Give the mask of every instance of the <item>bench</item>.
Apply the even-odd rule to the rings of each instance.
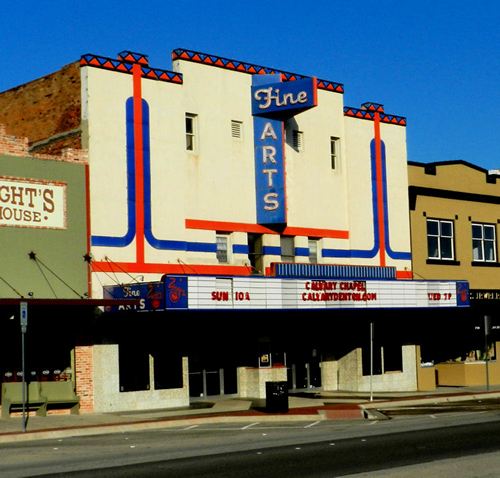
[[[1,397],[2,401],[2,418],[9,418],[11,409],[21,410],[23,403],[23,382],[7,382],[2,384],[2,393]],[[47,399],[41,394],[40,386],[40,382],[35,381],[29,383],[26,389],[27,393],[25,398],[26,410],[30,410],[36,409],[37,415],[43,415],[47,412],[45,407]]]
[[[66,408],[69,406],[71,414],[78,414],[80,406],[80,398],[75,394],[73,381],[48,381],[46,382],[40,382],[40,392],[41,396],[46,398],[46,402],[44,408],[40,414],[46,413],[48,408]]]
[[[26,410],[36,410],[36,416],[46,416],[48,408],[66,408],[69,406],[71,414],[79,414],[80,400],[74,391],[74,386],[72,381],[51,381],[43,382],[33,381],[28,384],[26,400]],[[11,410],[18,411],[22,409],[23,400],[22,393],[22,382],[9,382],[2,384],[2,418],[9,418]]]

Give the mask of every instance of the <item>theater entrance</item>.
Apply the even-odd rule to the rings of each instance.
[[[288,373],[288,385],[291,390],[297,390],[318,388],[321,387],[321,370],[319,361],[312,361],[308,362],[292,363],[287,371]]]
[[[212,396],[233,395],[237,393],[237,367],[225,364],[221,368],[213,364],[201,364],[197,360],[189,357],[189,394],[191,398],[202,398]]]

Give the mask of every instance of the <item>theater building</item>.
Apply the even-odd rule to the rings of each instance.
[[[291,389],[360,390],[415,390],[423,387],[419,345],[434,354],[436,344],[426,345],[428,325],[440,317],[459,318],[468,307],[468,282],[452,280],[417,280],[413,277],[409,215],[405,117],[386,112],[382,104],[367,101],[358,107],[344,106],[344,86],[340,83],[178,48],[172,52],[172,69],[153,68],[146,55],[125,51],[113,58],[89,54],[53,74],[0,95],[0,122],[6,122],[8,133],[32,137],[31,151],[54,152],[69,145],[88,150],[89,237],[92,298],[138,299],[137,308],[107,307],[98,319],[88,357],[88,382],[92,390],[91,410],[105,411],[187,405],[191,399],[213,395],[263,396],[266,381],[287,380]],[[46,101],[47,122],[39,121],[36,98]]]

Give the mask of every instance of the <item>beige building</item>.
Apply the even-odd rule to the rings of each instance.
[[[488,171],[464,161],[449,161],[424,164],[409,162],[409,190],[413,270],[415,278],[429,280],[439,279],[464,280],[469,281],[471,308],[467,316],[445,324],[441,328],[438,323],[433,333],[437,334],[436,342],[442,339],[443,360],[453,360],[453,364],[442,365],[438,374],[440,385],[452,385],[485,383],[484,367],[475,366],[476,373],[470,373],[472,362],[485,358],[485,322],[487,322],[488,344],[498,339],[496,329],[500,324],[500,263],[498,257],[498,225],[500,221],[500,176],[498,172]],[[500,376],[492,376],[492,381],[500,382]],[[488,358],[495,357],[493,350]]]

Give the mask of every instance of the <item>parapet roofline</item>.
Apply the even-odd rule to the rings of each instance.
[[[30,306],[86,306],[91,307],[121,305],[127,305],[131,306],[135,305],[139,305],[139,299],[91,299],[93,298],[73,299],[39,298],[0,298],[0,306],[12,305],[17,306],[22,302],[26,302]]]
[[[140,65],[140,71],[143,78],[174,83],[181,85],[183,81],[182,73],[149,67],[148,55],[126,50],[119,53],[116,59],[90,54],[81,55],[80,66],[86,66],[110,70],[128,74],[132,74],[136,64]],[[182,60],[242,73],[251,74],[280,74],[284,81],[292,81],[305,78],[310,78],[310,76],[294,73],[278,69],[187,49],[178,48],[172,51],[172,61]],[[368,120],[374,120],[377,114],[381,122],[395,125],[406,126],[406,117],[384,113],[383,105],[371,102],[362,104],[361,108],[344,107],[344,116]],[[317,79],[317,89],[344,94],[344,84],[322,79]]]
[[[426,167],[433,166],[435,167],[440,166],[444,166],[463,165],[482,172],[487,173],[489,171],[477,165],[471,163],[465,160],[459,159],[457,160],[445,160],[441,161],[424,163],[425,162],[412,161],[408,161],[409,165],[420,167]]]
[[[252,74],[281,74],[283,81],[293,81],[298,79],[309,78],[310,76],[299,74],[264,66],[209,54],[196,51],[178,48],[172,51],[172,61],[179,60],[183,60],[243,73]],[[343,84],[321,79],[317,79],[317,88],[343,94],[344,90]]]
[[[118,54],[118,59],[88,53],[81,56],[80,61],[80,66],[88,66],[132,74],[133,64],[141,64],[142,77],[157,80],[183,84],[183,73],[149,67],[148,55],[129,51],[123,51]],[[172,61],[183,60],[243,73],[252,74],[280,74],[285,82],[305,78],[309,78],[309,76],[231,59],[195,51],[183,49],[175,49],[172,53]],[[344,90],[343,84],[327,80],[317,79],[317,88],[343,94]]]
[[[414,161],[408,161],[408,165],[418,167],[424,168],[426,174],[432,175],[436,175],[436,168],[440,167],[461,165],[477,171],[484,174],[487,182],[495,183],[497,178],[500,176],[500,171],[492,170],[488,170],[477,165],[464,160],[450,160],[426,163]]]
[[[179,84],[183,84],[183,78],[181,73],[161,69],[153,68],[142,62],[138,61],[133,62],[128,59],[114,59],[107,57],[100,56],[92,54],[86,54],[81,56],[80,61],[80,66],[82,67],[86,66],[104,69],[129,74],[133,74],[134,64],[139,64],[141,67],[141,76],[145,78]],[[121,52],[120,55],[120,56],[125,52]]]

